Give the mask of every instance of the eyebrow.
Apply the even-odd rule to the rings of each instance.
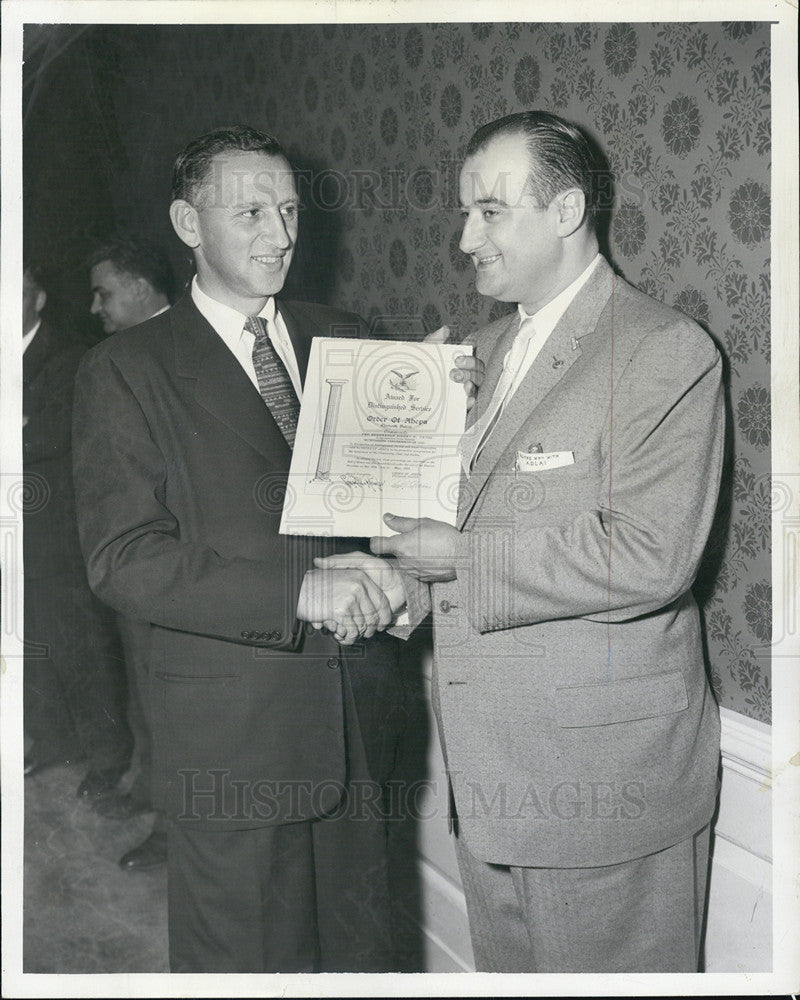
[[[229,206],[231,210],[237,211],[242,209],[259,208],[266,204],[269,207],[281,207],[292,204],[299,206],[300,202],[299,196],[293,196],[277,201],[271,199],[257,198],[247,199],[233,204]]]
[[[477,199],[472,203],[479,206],[490,205],[496,205],[506,207],[508,207],[508,203],[501,199],[493,197],[486,197]],[[460,201],[459,204],[460,209],[464,209],[465,207],[464,203]]]

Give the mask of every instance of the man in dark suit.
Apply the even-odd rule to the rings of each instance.
[[[459,181],[464,224],[460,248],[473,259],[478,292],[519,308],[469,337],[486,366],[486,378],[461,445],[463,470],[457,524],[386,516],[397,536],[373,540],[373,551],[394,554],[407,573],[431,585],[416,596],[409,590],[411,621],[432,608],[434,625],[433,698],[457,814],[457,851],[479,972],[697,972],[719,751],[719,715],[705,672],[698,608],[690,591],[716,509],[724,436],[721,358],[710,338],[692,321],[627,285],[598,252],[595,217],[600,176],[594,147],[576,127],[546,112],[528,112],[490,122],[472,137]]]
[[[174,277],[168,256],[160,246],[147,238],[130,233],[118,233],[95,248],[87,261],[91,291],[90,312],[102,322],[104,334],[112,334],[132,327],[166,311],[174,296]],[[124,654],[128,690],[127,717],[133,734],[137,768],[133,783],[124,794],[118,788],[111,794],[98,797],[94,803],[95,810],[107,818],[125,820],[152,809],[152,744],[146,697],[148,669],[147,659],[150,637],[150,623],[118,614],[117,623]],[[166,824],[161,812],[157,811],[150,835],[122,855],[118,864],[126,871],[137,872],[149,870],[166,862],[167,845]]]
[[[109,613],[90,592],[79,546],[72,483],[70,427],[74,377],[81,357],[88,345],[68,340],[41,317],[47,301],[46,281],[40,268],[31,263],[23,274],[23,460],[27,500],[23,514],[25,590],[24,730],[31,744],[25,759],[25,776],[32,776],[50,764],[87,760],[89,771],[78,787],[78,795],[92,802],[111,791],[130,764],[131,738],[124,718],[124,686],[119,664],[119,651]]]
[[[129,233],[118,233],[96,247],[88,258],[91,299],[90,311],[102,324],[105,335],[128,329],[167,310],[174,297],[174,277],[168,256],[158,244],[147,238]]]
[[[177,234],[193,252],[197,270],[190,292],[167,312],[104,341],[86,355],[77,378],[74,429],[74,469],[82,545],[92,586],[101,599],[124,614],[150,622],[149,695],[153,741],[155,802],[168,816],[168,900],[171,971],[381,971],[390,967],[384,823],[375,809],[376,781],[392,750],[393,702],[398,695],[394,640],[372,635],[392,622],[392,603],[362,571],[313,569],[314,555],[336,547],[334,540],[279,536],[278,529],[310,337],[363,333],[359,318],[324,306],[276,301],[289,268],[297,234],[298,199],[291,170],[279,143],[263,133],[240,126],[217,130],[190,143],[176,161],[170,215]],[[373,697],[354,703],[351,671],[369,676]],[[322,632],[303,623],[326,623]]]

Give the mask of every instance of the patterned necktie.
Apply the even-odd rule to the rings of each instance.
[[[515,378],[526,356],[531,339],[535,336],[536,331],[530,318],[525,318],[504,361],[503,369],[497,384],[491,401],[485,412],[461,438],[459,444],[462,466],[465,472],[469,474],[498,420],[508,400],[510,391]]]
[[[294,445],[300,406],[291,378],[283,362],[274,347],[268,333],[268,320],[259,316],[248,316],[244,327],[255,336],[252,354],[253,363],[262,397],[290,447]]]

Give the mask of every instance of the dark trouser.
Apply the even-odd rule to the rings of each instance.
[[[600,867],[558,869],[494,865],[475,859],[461,839],[457,838],[457,854],[466,897],[476,968],[480,972],[533,973],[600,973],[697,972],[705,902],[710,828],[706,826],[693,836],[660,852],[618,864]]]
[[[151,627],[149,623],[122,615],[117,615],[117,624],[123,647],[128,687],[128,720],[133,736],[139,770],[129,791],[130,797],[152,809],[152,739],[149,712],[149,655]],[[166,824],[163,812],[157,811],[152,832],[166,832]]]
[[[121,653],[110,611],[95,598],[84,579],[78,573],[39,579],[25,578],[25,597],[24,727],[27,736],[34,740],[36,757],[43,761],[87,759],[90,770],[118,769],[122,774],[130,762],[132,740],[124,713],[125,682]]]
[[[245,830],[217,831],[168,822],[168,883],[170,964],[171,972],[387,972],[393,966],[387,874],[386,827],[380,808],[381,785],[370,778],[349,681],[344,672],[345,726],[349,779],[348,794],[336,816],[325,819]]]
[[[168,821],[168,904],[170,972],[313,972],[318,970],[319,956],[311,823],[298,823],[239,831],[213,832],[186,828]]]

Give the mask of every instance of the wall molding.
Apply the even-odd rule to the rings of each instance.
[[[721,709],[721,738],[722,782],[717,819],[714,827],[716,856],[720,841],[726,841],[771,866],[772,859],[772,817],[771,810],[772,752],[771,727],[727,709]],[[733,870],[750,880],[754,870],[753,864],[741,858],[744,865]],[[728,851],[726,856],[732,864],[737,855]]]
[[[771,726],[743,715],[723,706],[720,710],[721,728],[721,750],[724,767],[736,770],[744,776],[769,784],[771,780],[772,760],[772,749]]]

